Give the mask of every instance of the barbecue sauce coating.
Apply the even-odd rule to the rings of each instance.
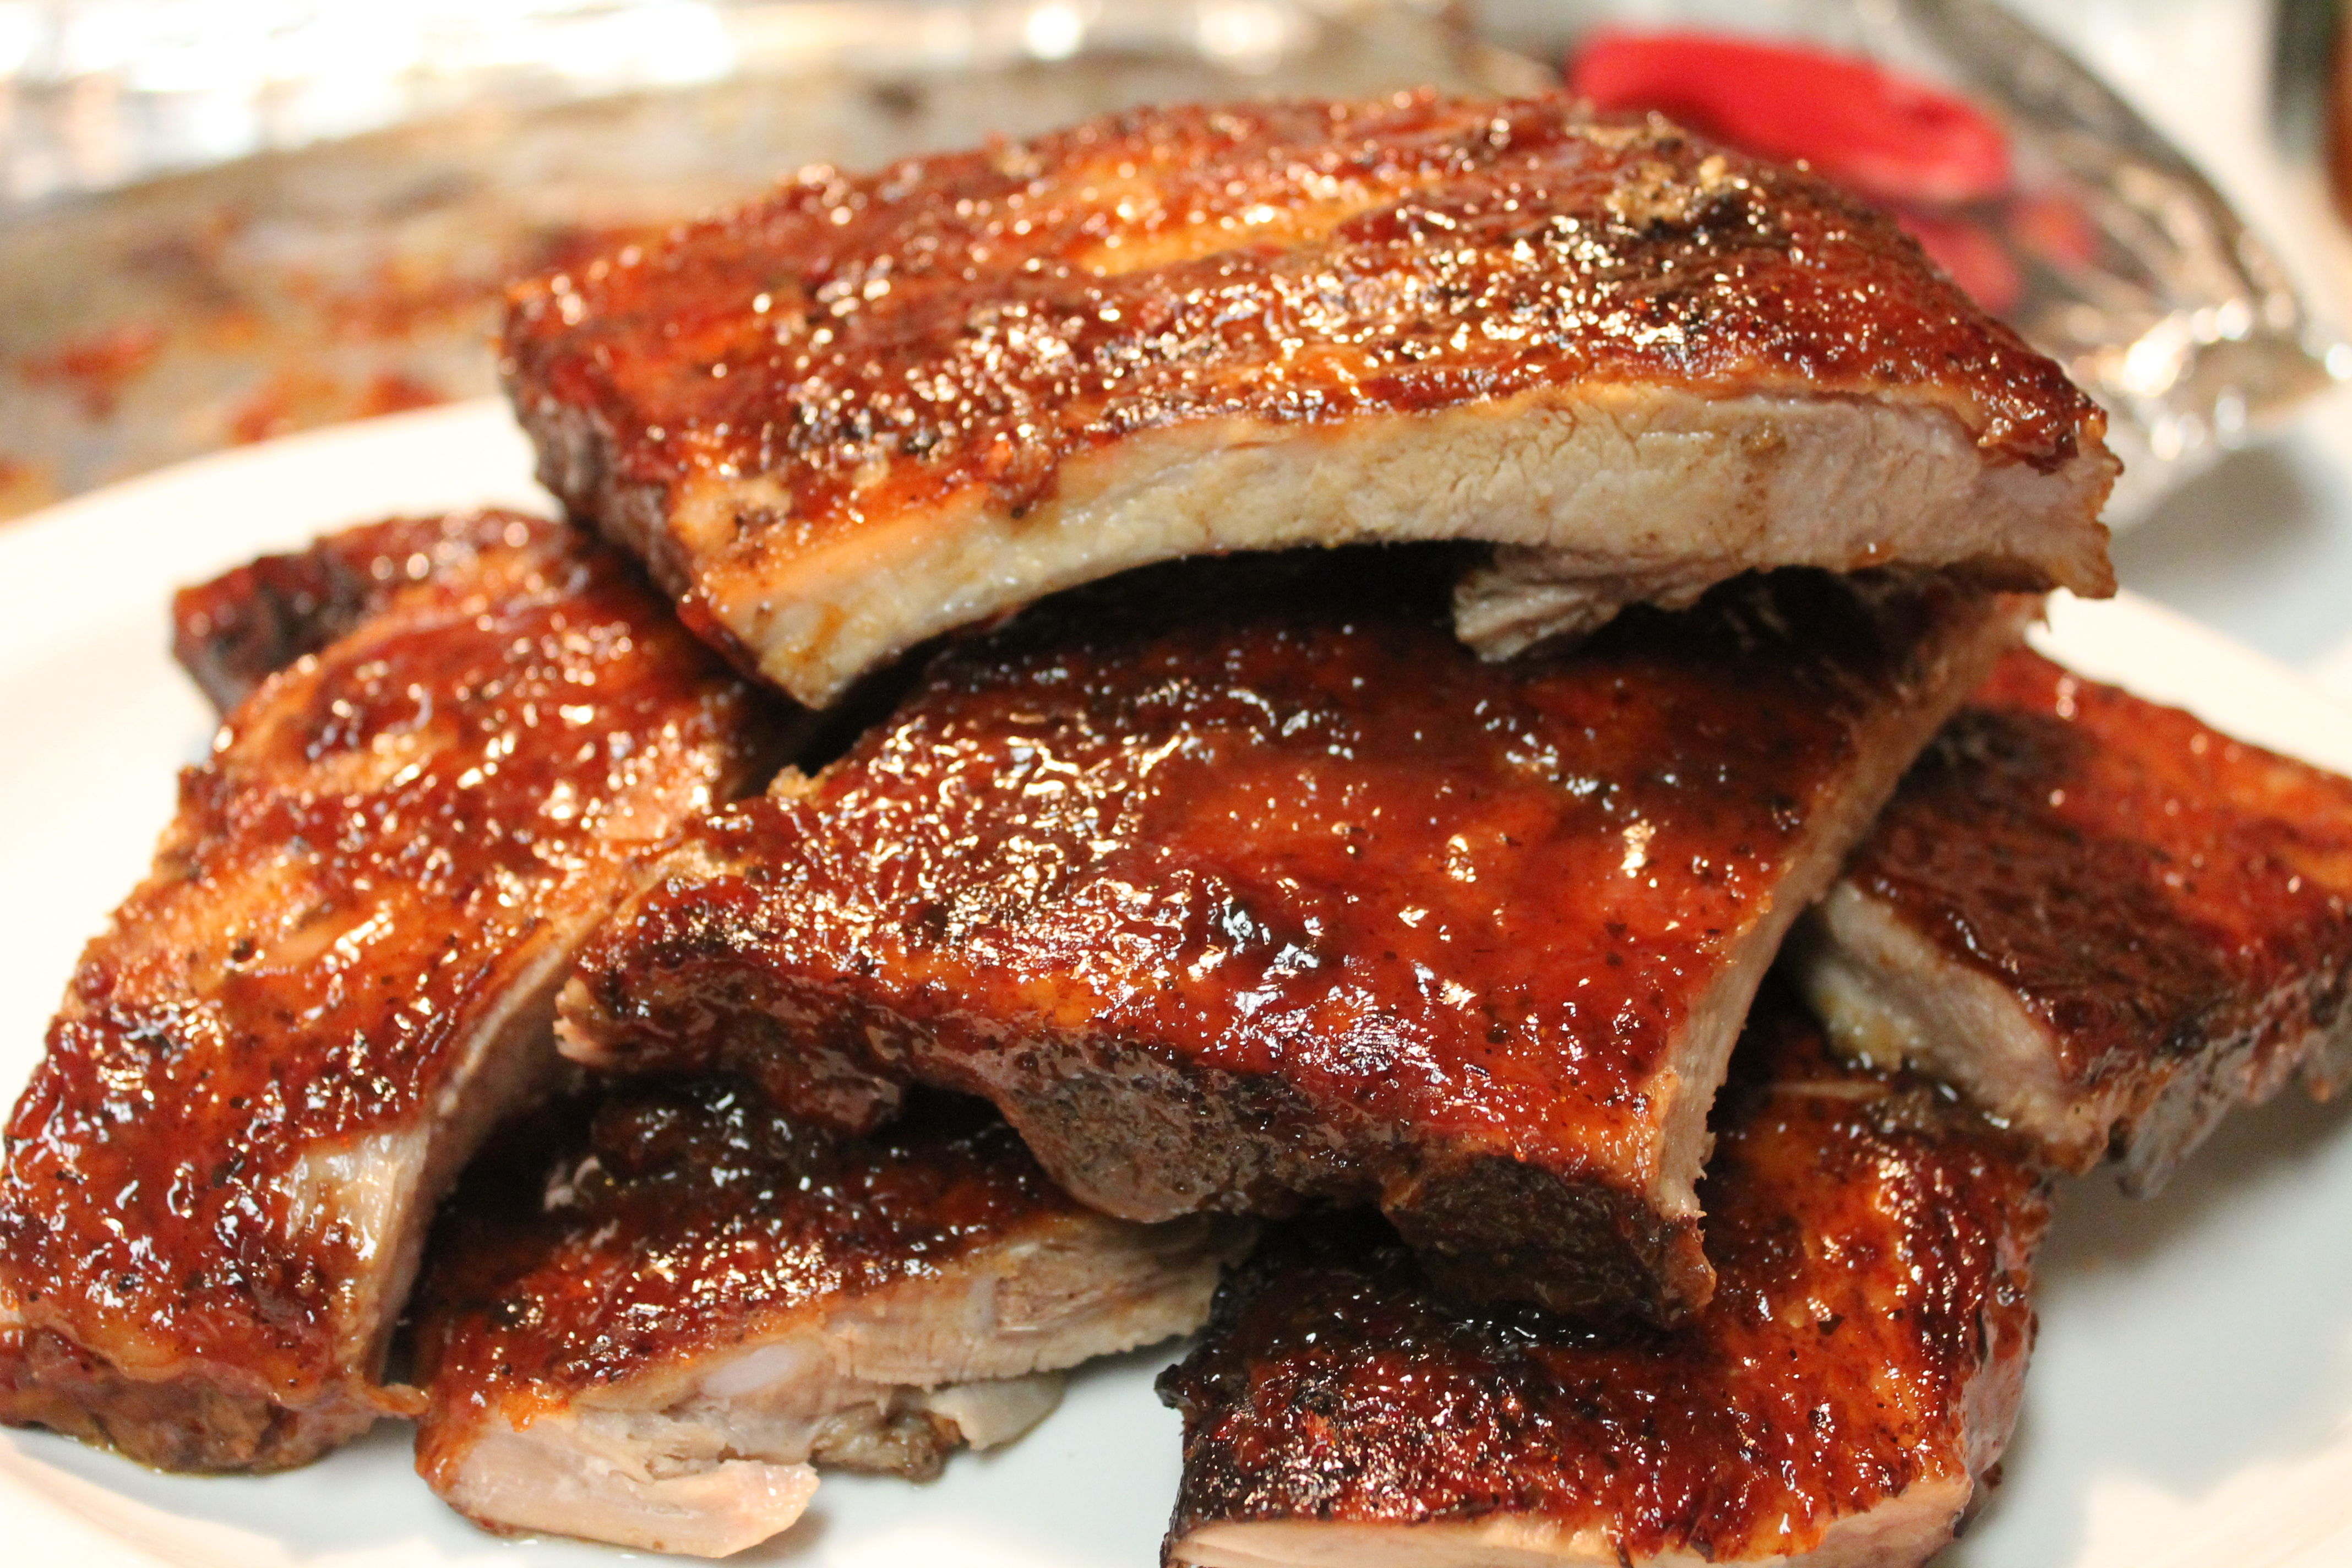
[[[264,682],[222,727],[208,761],[187,771],[152,872],[84,952],[34,1076],[13,1114],[0,1192],[0,1276],[35,1334],[130,1383],[256,1407],[257,1420],[320,1412],[313,1437],[262,1445],[198,1411],[175,1424],[126,1412],[95,1394],[94,1417],[121,1447],[168,1468],[298,1463],[373,1411],[375,1362],[404,1285],[401,1225],[480,1129],[455,1131],[547,1056],[543,973],[609,905],[626,856],[753,778],[779,740],[767,705],[684,631],[622,556],[559,523],[513,516],[496,522],[498,568],[415,580],[341,639]]]
[[[2231,1058],[2257,1099],[2301,1065],[2313,1038],[2343,1028],[2352,981],[2352,781],[2225,736],[2188,714],[2076,676],[2034,653],[2014,651],[1916,766],[1848,870],[1849,879],[1929,936],[1942,954],[1999,980],[2049,1031],[2065,1082],[2082,1089],[2137,1082],[2126,1120],[2162,1089],[2175,1062],[2210,1055]]]
[[[604,482],[662,492],[691,475],[774,478],[773,507],[743,515],[721,552],[821,550],[873,519],[923,509],[977,487],[1019,516],[1076,456],[1139,431],[1230,416],[1289,426],[1451,408],[1573,384],[1642,383],[1722,394],[1909,395],[1947,409],[1995,459],[2054,470],[2104,427],[2095,408],[2051,363],[1979,310],[1888,220],[1814,178],[1696,142],[1662,121],[1593,120],[1569,98],[1451,101],[1425,93],[1361,103],[1288,103],[1140,110],[1022,142],[906,161],[870,175],[807,169],[763,202],[524,284],[513,292],[505,340],[508,380],[521,401],[584,412],[603,436]],[[654,543],[655,568],[669,582],[699,538]]]
[[[1702,1189],[1718,1289],[1703,1315],[1675,1331],[1626,1323],[1596,1331],[1531,1310],[1467,1314],[1441,1301],[1378,1221],[1349,1216],[1288,1226],[1226,1286],[1201,1344],[1159,1386],[1185,1419],[1183,1479],[1170,1535],[1171,1563],[1191,1531],[1218,1523],[1283,1521],[1416,1525],[1521,1516],[1597,1537],[1585,1551],[1634,1563],[1669,1552],[1711,1562],[1777,1560],[1811,1549],[1834,1521],[1876,1510],[1916,1486],[1982,1475],[2007,1439],[2033,1332],[2027,1267],[2048,1217],[2042,1182],[2011,1143],[1927,1080],[1835,1066],[1810,1019],[1768,986],[1717,1107],[1717,1147]]]
[[[487,510],[436,516],[392,519],[325,536],[302,551],[268,556],[175,594],[173,604],[173,649],[176,659],[224,714],[244,700],[263,679],[307,654],[318,653],[427,577],[448,581],[466,572],[469,592],[488,604],[518,588],[543,563],[525,546],[545,525],[510,511]]]
[[[1822,819],[1851,810],[1874,726],[1915,699],[1961,629],[2008,624],[1987,598],[1939,582],[1859,586],[1802,572],[1728,586],[1689,613],[1634,610],[1572,654],[1483,665],[1454,641],[1444,618],[1449,552],[1405,550],[1177,563],[1063,596],[944,655],[896,715],[814,782],[794,779],[699,823],[586,951],[564,1005],[569,1051],[598,1064],[741,1070],[800,1114],[865,1127],[887,1116],[898,1082],[919,1080],[995,1099],[1056,1178],[1094,1205],[1139,1220],[1203,1209],[1283,1214],[1305,1197],[1382,1204],[1474,1292],[1534,1292],[1559,1308],[1643,1306],[1669,1316],[1705,1298],[1695,1215],[1664,1212],[1667,1124],[1684,1096],[1695,1137],[1780,900]],[[1844,850],[1813,849],[1821,886]]]
[[[898,1282],[945,1276],[967,1252],[1029,1232],[1049,1242],[1057,1222],[1087,1215],[1046,1179],[1014,1134],[983,1108],[931,1100],[884,1135],[859,1140],[782,1118],[749,1089],[721,1080],[623,1085],[602,1103],[582,1097],[505,1128],[446,1206],[420,1300],[416,1374],[433,1398],[419,1440],[419,1469],[446,1493],[479,1424],[495,1409],[518,1426],[577,1397],[674,1366],[685,1369],[831,1304]]]

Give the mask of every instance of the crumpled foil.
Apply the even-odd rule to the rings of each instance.
[[[2087,216],[2100,235],[2094,266],[2032,268],[2009,319],[2105,404],[2126,473],[2108,516],[2124,521],[2207,462],[2352,369],[2352,350],[2316,325],[2291,282],[2216,191],[2141,118],[2063,52],[1990,0],[432,0],[406,8],[315,0],[257,8],[240,0],[18,0],[0,35],[0,516],[226,443],[490,388],[484,334],[499,278],[588,230],[664,218],[750,194],[776,173],[815,159],[864,166],[997,128],[1020,132],[1144,99],[1360,93],[1412,82],[1518,92],[1554,86],[1573,41],[1597,26],[1689,26],[1811,39],[1952,87],[2003,120],[2023,185]],[[210,164],[159,182],[159,169]]]
[[[1991,0],[1485,0],[1476,12],[1485,32],[1553,78],[1578,38],[1597,27],[1696,28],[1803,41],[1860,55],[1958,92],[2000,119],[2011,137],[2019,194],[2047,198],[2087,217],[2099,240],[2088,263],[2059,267],[2026,260],[2023,289],[2006,317],[2032,343],[2060,361],[2110,414],[2109,442],[2126,465],[2107,515],[2126,523],[2227,449],[2245,442],[2336,380],[2352,377],[2352,346],[2317,319],[2265,245],[2244,226],[2226,200],[2157,130],[2057,45]]]
[[[1423,83],[1466,92],[1485,86],[1460,17],[1439,0],[445,0],[371,9],[361,1],[45,0],[55,21],[104,10],[110,54],[75,53],[62,31],[6,70],[9,0],[0,0],[0,174],[16,168],[38,198],[0,206],[0,521],[169,462],[304,428],[496,391],[492,338],[503,281],[613,238],[755,196],[778,177],[812,162],[861,169],[1001,132],[1024,135],[1138,103],[1281,96],[1364,96]],[[252,29],[237,76],[199,72],[192,39],[219,40],[198,24],[226,9]],[[374,54],[308,47],[318,23],[332,16],[383,33]],[[303,107],[338,89],[353,100],[325,120]],[[677,37],[656,58],[639,49],[646,26]],[[207,140],[172,132],[189,117],[210,128]]]

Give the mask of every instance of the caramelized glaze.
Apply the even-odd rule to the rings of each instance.
[[[0,1274],[34,1333],[163,1399],[177,1387],[190,1405],[179,1422],[152,1420],[95,1396],[94,1418],[119,1445],[159,1466],[208,1468],[296,1461],[373,1413],[374,1365],[415,1255],[408,1217],[453,1171],[489,1101],[541,1071],[550,971],[606,907],[625,857],[687,815],[740,790],[779,742],[766,705],[683,631],[623,559],[558,523],[494,520],[496,567],[423,574],[342,637],[264,683],[224,724],[206,763],[188,770],[153,871],[82,954],[40,1062],[11,1120],[0,1207]],[[202,1410],[219,1402],[248,1405],[257,1422],[324,1411],[316,1437],[262,1447]]]
[[[1202,1217],[1144,1227],[1085,1210],[1051,1184],[1009,1128],[977,1102],[926,1096],[887,1133],[861,1139],[788,1121],[739,1082],[624,1082],[503,1130],[446,1207],[417,1306],[417,1372],[428,1395],[418,1438],[418,1468],[446,1502],[491,1530],[551,1531],[659,1551],[724,1556],[792,1526],[824,1467],[931,1478],[957,1447],[989,1447],[1017,1436],[1053,1406],[1061,1369],[1191,1331],[1205,1320],[1222,1267],[1247,1249],[1250,1226]]]
[[[812,545],[875,514],[982,483],[1019,510],[1073,454],[1137,429],[1231,414],[1314,423],[1369,410],[1423,412],[1574,379],[1642,379],[1720,391],[1929,389],[2001,458],[2050,468],[2074,456],[2093,408],[2055,366],[1976,310],[1883,217],[1812,178],[1699,144],[1658,122],[1591,121],[1566,99],[1457,102],[1424,94],[1381,101],[1146,109],[1020,143],[908,161],[866,176],[806,170],[763,203],[536,279],[515,291],[506,342],[511,379],[561,403],[595,411],[638,482],[665,483],[695,470],[777,475],[789,485],[793,538]]]
[[[1694,1217],[1672,1198],[1677,1117],[1695,1140],[1747,994],[1786,921],[1825,880],[1901,767],[2010,633],[2011,608],[1941,583],[1859,588],[1799,573],[1724,589],[1691,613],[1633,612],[1571,655],[1482,665],[1446,629],[1444,552],[1181,564],[1069,595],[943,657],[899,711],[827,773],[702,822],[589,950],[564,1008],[574,1054],[644,1067],[734,1065],[803,1113],[865,1126],[887,1114],[896,1083],[914,1079],[995,1098],[1057,1178],[1097,1206],[1140,1219],[1205,1208],[1283,1213],[1304,1196],[1383,1203],[1478,1290],[1537,1290],[1560,1305],[1644,1303],[1669,1315],[1705,1297]]]
[[[2059,1084],[2075,1096],[2112,1098],[2118,1147],[2177,1073],[2193,1071],[2231,1092],[2260,1098],[2289,1078],[2316,1040],[2344,1029],[2352,984],[2352,781],[2231,739],[2185,713],[2076,676],[2036,654],[2014,652],[1914,770],[1849,869],[1849,882],[1927,939],[1941,957],[1996,980],[2042,1026]],[[2103,1130],[2087,1155],[2106,1152]]]
[[[1519,1518],[1598,1537],[1573,1560],[1772,1561],[1810,1550],[1837,1521],[1864,1519],[1916,1487],[1966,1482],[1992,1464],[2008,1435],[2032,1330],[2026,1268],[2048,1216],[2039,1179],[2013,1145],[1925,1080],[1874,1075],[1831,1063],[1810,1020],[1768,988],[1716,1111],[1717,1147],[1703,1189],[1718,1287],[1704,1314],[1681,1330],[1581,1327],[1530,1310],[1468,1314],[1436,1299],[1405,1250],[1368,1216],[1297,1223],[1268,1243],[1223,1293],[1203,1342],[1160,1386],[1185,1419],[1185,1465],[1169,1558],[1182,1563],[1188,1535],[1215,1525],[1275,1520],[1418,1527]],[[1870,1561],[1913,1561],[1886,1542]]]
[[[173,603],[173,655],[224,714],[242,701],[263,679],[305,655],[319,652],[399,595],[431,577],[448,583],[467,573],[466,591],[486,606],[516,592],[546,591],[530,581],[546,563],[529,544],[547,542],[544,521],[509,511],[487,510],[446,515],[394,519],[327,535],[302,551],[267,556],[175,594]]]
[[[1631,598],[1687,603],[1705,584],[1755,566],[1972,565],[2013,586],[2112,589],[2096,510],[2112,477],[2100,414],[2057,367],[1973,307],[1891,222],[1813,178],[1694,141],[1659,121],[1595,121],[1567,98],[1451,101],[1425,94],[1368,101],[1142,110],[1024,142],[909,161],[866,176],[809,169],[761,203],[541,277],[513,293],[503,373],[551,489],[645,557],[698,630],[806,702],[826,703],[880,658],[1055,590],[1157,559],[1233,550],[1445,537],[1527,545],[1591,591],[1591,626]],[[1826,486],[1838,517],[1808,513]],[[1888,462],[1916,483],[1878,482]]]
[[[934,1101],[880,1137],[857,1139],[782,1118],[750,1089],[720,1080],[625,1086],[603,1101],[582,1097],[506,1129],[450,1202],[421,1298],[417,1377],[432,1389],[433,1411],[420,1441],[420,1467],[429,1476],[460,1459],[468,1421],[495,1405],[519,1424],[582,1394],[730,1349],[795,1313],[898,1281],[940,1277],[971,1248],[1080,1210],[1046,1179],[1007,1126],[975,1107]]]

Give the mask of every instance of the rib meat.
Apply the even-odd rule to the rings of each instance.
[[[207,582],[180,590],[173,603],[173,654],[223,714],[238,705],[269,676],[348,635],[368,617],[427,580],[486,610],[523,594],[545,594],[547,569],[570,570],[573,559],[538,520],[494,509],[434,516],[394,519],[323,536],[300,552],[265,556]]]
[[[2352,1078],[2352,781],[2229,739],[2186,714],[2085,679],[2022,649],[2011,655],[1905,781],[1885,816],[1791,949],[1798,974],[1842,1049],[1870,1061],[1914,1064],[1948,1079],[2042,1144],[2046,1158],[2079,1171],[2115,1157],[2127,1188],[2152,1190],[2232,1104],[2267,1099],[2302,1069],[2321,1093]]]
[[[450,525],[480,545],[405,584],[345,635],[260,684],[226,721],[206,763],[187,771],[152,872],[84,952],[34,1076],[12,1117],[0,1200],[0,1292],[14,1297],[19,1326],[0,1348],[0,1418],[62,1426],[165,1468],[269,1468],[305,1461],[403,1401],[377,1385],[383,1352],[415,1268],[431,1205],[486,1129],[549,1073],[552,995],[578,942],[610,907],[625,858],[687,816],[758,782],[782,735],[766,703],[684,631],[622,556],[561,524],[509,515]],[[329,557],[353,553],[348,536],[321,547]]]
[[[1466,1314],[1438,1300],[1377,1221],[1300,1223],[1270,1243],[1222,1293],[1206,1338],[1160,1385],[1185,1419],[1184,1471],[1165,1562],[1197,1568],[1446,1563],[1451,1568],[1693,1568],[1703,1563],[1910,1568],[1943,1546],[2008,1439],[2033,1336],[2027,1268],[2048,1217],[2040,1182],[2016,1144],[1927,1082],[1833,1066],[1811,1022],[1767,993],[1717,1112],[1717,1145],[1703,1190],[1720,1286],[1706,1312],[1683,1329],[1596,1331],[1535,1312]]]
[[[823,704],[893,653],[1069,585],[1174,555],[1357,542],[1466,538],[1507,547],[1465,587],[1460,626],[1491,654],[1596,624],[1630,600],[1692,601],[1707,584],[1752,567],[1957,564],[2006,586],[2110,591],[2100,506],[2116,473],[2100,414],[2052,363],[1976,308],[1892,224],[1807,174],[1760,164],[1653,121],[1593,121],[1570,100],[1445,100],[1422,94],[1373,101],[1150,110],[1083,124],[1041,140],[906,162],[865,177],[807,170],[762,203],[519,287],[505,331],[506,380],[551,489],[646,559],[693,625],[807,704]]]
[[[1483,665],[1445,627],[1446,552],[1419,550],[1166,566],[1072,595],[945,655],[896,714],[814,783],[796,776],[691,828],[587,951],[563,1006],[567,1052],[598,1066],[740,1068],[797,1112],[855,1128],[886,1118],[901,1082],[921,1081],[994,1099],[1057,1181],[1103,1211],[1146,1222],[1205,1209],[1280,1214],[1306,1198],[1381,1203],[1449,1281],[1470,1292],[1527,1294],[1561,1308],[1687,1312],[1709,1289],[1694,1197],[1708,1104],[1752,991],[1792,916],[1825,887],[1914,754],[2009,643],[2028,602],[1930,580],[1860,582],[1801,572],[1726,585],[1691,612],[1632,611],[1574,652]]]
[[[929,1477],[960,1442],[983,1447],[1018,1436],[1055,1404],[1060,1368],[1192,1331],[1205,1318],[1221,1264],[1247,1245],[1246,1226],[1199,1217],[1148,1228],[1087,1212],[1053,1188],[1005,1125],[969,1105],[927,1105],[884,1137],[862,1141],[786,1122],[740,1087],[712,1082],[625,1089],[594,1111],[549,1121],[459,1188],[420,1299],[420,1373],[431,1399],[419,1436],[418,1468],[451,1505],[491,1528],[554,1531],[659,1551],[722,1556],[790,1526],[815,1487],[814,1464]]]

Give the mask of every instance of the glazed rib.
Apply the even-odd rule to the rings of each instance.
[[[430,1400],[419,1435],[418,1468],[449,1503],[490,1528],[554,1531],[652,1550],[719,1557],[790,1526],[817,1483],[812,1464],[929,1477],[960,1443],[983,1448],[1019,1436],[1059,1397],[1058,1369],[1192,1331],[1205,1317],[1221,1266],[1247,1245],[1246,1225],[1201,1217],[1148,1228],[1091,1214],[1052,1187],[1004,1124],[971,1105],[928,1104],[885,1136],[863,1141],[791,1123],[736,1085],[626,1087],[600,1107],[507,1131],[496,1163],[469,1175],[450,1206],[420,1299],[419,1371]]]
[[[1423,95],[1373,101],[1147,110],[1020,143],[908,162],[867,176],[809,170],[760,205],[527,283],[510,297],[506,381],[551,489],[647,560],[696,627],[807,704],[821,705],[889,656],[1064,587],[1175,555],[1346,542],[1464,538],[1507,547],[1465,587],[1460,627],[1491,655],[1594,625],[1635,599],[1687,604],[1708,584],[1753,567],[1962,566],[2001,586],[2111,590],[2099,508],[2116,473],[2098,410],[2049,362],[1974,307],[1891,223],[1806,174],[1763,165],[1653,122],[1593,121],[1565,99],[1450,101]]]
[[[498,509],[434,516],[393,519],[322,537],[302,551],[263,557],[173,595],[173,652],[179,663],[224,715],[238,705],[267,678],[307,655],[318,653],[428,578],[486,609],[522,594],[546,592],[545,568],[568,564],[540,521]]]
[[[2045,1159],[2079,1171],[2113,1158],[2127,1188],[2152,1191],[2232,1105],[2265,1100],[2301,1071],[2324,1093],[2352,1073],[2352,781],[2231,740],[2183,712],[2147,702],[2021,650],[2011,655],[1913,771],[1841,881],[1791,945],[1796,972],[1843,1050],[1871,1062],[1912,1064],[1946,1078],[2041,1143]]]
[[[1927,1082],[1836,1067],[1822,1049],[1817,1027],[1767,989],[1717,1112],[1717,1144],[1703,1190],[1719,1286],[1706,1313],[1679,1331],[1589,1331],[1538,1313],[1466,1314],[1440,1301],[1375,1221],[1299,1222],[1273,1239],[1222,1293],[1205,1339],[1160,1385],[1185,1418],[1185,1468],[1164,1560],[1194,1568],[1405,1564],[1475,1568],[1695,1568],[1699,1563],[1910,1568],[1940,1549],[2008,1439],[2033,1336],[2027,1269],[2048,1215],[2037,1176],[2016,1145]]]
[[[1069,595],[943,656],[895,716],[814,783],[795,777],[690,829],[586,952],[563,1005],[566,1051],[593,1065],[662,1069],[735,1067],[799,1113],[855,1128],[887,1118],[901,1083],[922,1081],[995,1100],[1057,1182],[1103,1211],[1146,1222],[1207,1209],[1280,1215],[1306,1199],[1380,1203],[1445,1277],[1465,1291],[1528,1295],[1564,1309],[1685,1314],[1707,1294],[1694,1194],[1709,1101],[1750,995],[1790,918],[1824,887],[1916,751],[2013,637],[2027,602],[1932,581],[1860,583],[1801,572],[1726,586],[1692,612],[1632,611],[1576,652],[1484,665],[1445,626],[1449,552],[1425,549],[1167,566]]]
[[[34,1077],[14,1112],[0,1195],[0,1282],[23,1320],[0,1377],[0,1418],[60,1426],[166,1469],[270,1468],[305,1461],[404,1402],[377,1385],[383,1348],[413,1274],[433,1201],[493,1121],[533,1090],[557,1061],[549,1033],[553,994],[576,945],[610,906],[625,858],[694,812],[759,782],[783,736],[769,704],[682,630],[624,557],[562,525],[511,515],[450,525],[495,541],[405,584],[341,637],[263,682],[226,721],[205,763],[187,771],[152,872],[84,952]]]

